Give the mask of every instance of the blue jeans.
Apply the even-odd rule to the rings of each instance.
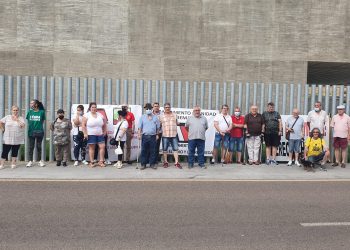
[[[227,133],[223,136],[219,133],[215,133],[214,148],[215,148],[217,149],[221,147],[221,141],[223,145],[222,146],[226,149],[230,148],[229,147],[230,134],[228,133]]]
[[[244,138],[242,137],[238,138],[234,137],[231,137],[230,140],[229,152],[242,152],[243,145],[244,141]]]
[[[157,159],[156,150],[156,135],[142,135],[141,146],[141,155],[140,159],[141,161],[141,165],[146,165],[149,161],[150,165],[152,165],[156,164]]]
[[[194,160],[195,150],[197,147],[198,162],[200,166],[203,166],[205,162],[204,152],[205,146],[205,141],[200,139],[194,139],[188,141],[188,163],[189,165],[193,165],[194,164]]]
[[[78,140],[77,135],[73,135],[74,149],[74,157],[77,162],[79,159],[79,155],[81,151],[81,160],[85,160],[86,153],[87,141],[88,140],[82,139],[83,140]]]

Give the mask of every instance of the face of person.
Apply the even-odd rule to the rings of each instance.
[[[82,109],[78,108],[77,107],[77,112],[79,115],[83,115],[84,111]]]
[[[321,110],[321,104],[319,103],[315,103],[314,105],[314,109],[317,113],[318,112]]]
[[[252,106],[254,107],[251,107],[251,113],[255,115],[256,113],[257,115],[258,108],[256,106]]]
[[[234,111],[234,115],[238,117],[239,115],[240,117],[240,109],[236,108]]]
[[[127,111],[128,109],[128,107],[126,106],[122,106],[122,110]]]
[[[345,110],[343,109],[339,109],[337,110],[339,115],[343,115],[345,112]]]
[[[318,130],[314,130],[313,133],[313,138],[318,138],[320,134],[320,131]]]
[[[18,116],[19,112],[19,109],[17,107],[13,107],[12,110],[12,115],[17,116]]]
[[[92,105],[90,108],[90,110],[92,113],[96,113],[97,111],[97,106],[96,105]]]
[[[64,113],[58,113],[58,117],[59,119],[63,119],[64,117]]]
[[[268,108],[268,112],[273,112],[274,110],[274,106],[270,105],[269,104],[267,110]]]
[[[172,108],[168,105],[167,104],[164,108],[165,113],[170,113],[171,109]]]
[[[225,106],[223,107],[222,108],[222,114],[227,115],[228,113],[229,108]]]
[[[153,107],[153,111],[158,113],[159,111],[159,104],[154,104]]]
[[[201,115],[200,111],[201,113],[201,109],[197,107],[193,109],[193,114],[195,117],[199,117]]]
[[[294,117],[298,117],[299,113],[299,111],[298,110],[294,110],[293,109],[292,114]]]
[[[30,103],[30,108],[33,109],[34,109],[36,105],[35,101],[32,100]]]

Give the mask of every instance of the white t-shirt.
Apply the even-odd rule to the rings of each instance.
[[[307,122],[310,122],[310,131],[314,128],[319,128],[322,134],[324,132],[324,128],[327,115],[327,113],[323,110],[317,113],[317,112],[313,110],[308,113]]]
[[[79,131],[82,131],[82,124],[83,116],[79,116],[79,119],[80,125],[78,126],[74,124],[74,119],[75,121],[76,117],[75,115],[73,118],[72,116],[71,122],[73,126],[72,131],[72,135],[78,135],[78,128],[79,126]]]
[[[89,112],[85,114],[84,117],[87,118],[87,125],[86,123],[87,131],[88,135],[95,135],[99,136],[103,134],[103,132],[102,128],[104,124],[104,120],[102,115],[98,113],[95,114],[97,114],[96,118]]]
[[[128,122],[125,120],[121,122],[119,120],[118,122],[114,127],[114,136],[115,136],[117,140],[119,136],[121,139],[121,141],[126,141],[126,131],[128,128]],[[120,128],[118,132],[118,135],[116,136],[117,131],[119,127],[120,125]],[[124,128],[125,132],[123,130]],[[123,136],[122,134],[123,132]]]
[[[227,114],[224,120],[224,115],[220,113],[221,114],[217,114],[214,119],[214,122],[218,122],[218,125],[220,129],[222,132],[226,132],[231,124],[232,124],[232,120],[231,116]],[[226,118],[226,122],[225,120]]]

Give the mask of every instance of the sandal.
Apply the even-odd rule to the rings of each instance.
[[[106,167],[106,166],[103,161],[101,161],[97,164],[101,167]]]
[[[90,168],[94,168],[95,166],[96,165],[92,162],[90,162],[89,165]]]

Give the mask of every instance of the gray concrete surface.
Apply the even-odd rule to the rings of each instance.
[[[1,11],[0,20],[0,73],[15,75],[49,75],[110,77],[143,79],[236,81],[251,81],[306,82],[307,70],[307,61],[350,62],[350,10],[349,0],[308,0],[304,1],[276,0],[257,1],[253,0],[170,0],[108,0],[76,1],[64,0],[56,1],[0,0]]]
[[[0,249],[7,249],[162,249],[260,249],[279,250],[283,249],[336,250],[349,249],[350,241],[350,226],[304,227],[299,223],[336,222],[350,222],[349,210],[350,202],[349,182],[194,182],[190,181],[180,182],[22,182],[0,181],[0,224],[1,228],[0,239]]]
[[[24,161],[15,169],[6,168],[0,171],[0,179],[55,179],[68,180],[72,179],[91,180],[138,180],[142,179],[147,180],[157,179],[164,180],[174,179],[191,180],[313,180],[342,179],[350,179],[350,167],[343,169],[339,167],[334,168],[327,164],[328,172],[318,170],[314,173],[310,172],[305,172],[303,169],[296,166],[289,167],[284,164],[273,166],[262,165],[258,166],[240,165],[235,164],[222,166],[221,164],[213,166],[209,164],[207,169],[201,169],[197,167],[188,170],[185,164],[183,170],[177,169],[172,165],[167,169],[162,168],[160,164],[157,170],[148,169],[142,171],[136,169],[136,162],[132,165],[126,165],[122,170],[111,166],[104,168],[96,167],[92,169],[86,166],[75,167],[71,165],[67,167],[56,167],[54,163],[50,163],[44,168],[37,166],[30,168],[26,168]]]

